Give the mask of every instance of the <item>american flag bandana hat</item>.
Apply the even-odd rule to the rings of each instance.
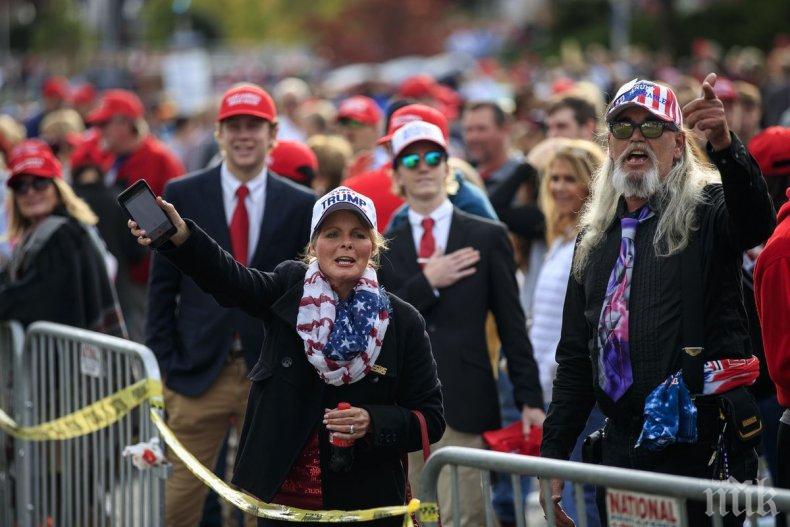
[[[623,110],[630,107],[638,106],[646,109],[659,119],[674,123],[678,128],[682,128],[683,120],[682,113],[676,96],[671,88],[646,80],[635,79],[623,85],[616,93],[606,113],[606,121],[610,122]]]

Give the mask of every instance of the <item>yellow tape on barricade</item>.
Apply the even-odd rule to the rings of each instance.
[[[266,503],[253,496],[235,488],[224,481],[203,465],[179,442],[175,435],[167,426],[157,412],[151,410],[151,418],[171,452],[177,456],[196,477],[227,501],[246,513],[263,518],[296,522],[338,523],[343,522],[364,522],[379,519],[404,516],[404,526],[413,527],[411,515],[418,512],[424,521],[436,521],[438,516],[436,504],[422,504],[415,498],[407,505],[393,506],[351,511],[328,510],[320,511],[299,509],[280,505]]]
[[[64,440],[88,434],[111,425],[116,422],[144,401],[149,400],[154,407],[163,407],[161,382],[157,380],[145,379],[116,392],[72,413],[54,420],[30,427],[21,427],[0,408],[0,429],[17,438],[34,441]]]

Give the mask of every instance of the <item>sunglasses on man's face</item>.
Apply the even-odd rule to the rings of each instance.
[[[404,167],[410,169],[418,168],[421,157],[424,160],[426,165],[431,168],[436,167],[445,159],[445,153],[441,151],[428,151],[421,155],[417,153],[403,155],[399,160],[399,164]]]
[[[355,128],[360,128],[365,126],[365,124],[361,122],[354,119],[348,118],[342,118],[338,120],[338,124],[342,127]]]
[[[36,177],[34,178],[18,179],[11,182],[10,187],[15,194],[22,195],[26,194],[31,189],[40,192],[48,188],[52,183],[52,179],[48,178]]]
[[[646,138],[651,139],[655,139],[661,136],[666,129],[673,131],[677,131],[677,127],[672,123],[656,120],[648,120],[638,124],[628,120],[609,122],[609,129],[613,136],[618,139],[629,139],[633,134],[634,130],[638,127],[642,135]]]

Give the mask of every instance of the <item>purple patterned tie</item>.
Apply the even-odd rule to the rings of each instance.
[[[633,380],[631,366],[629,340],[629,315],[628,308],[631,278],[635,252],[634,240],[638,224],[654,215],[648,205],[644,205],[636,217],[625,216],[621,220],[622,235],[619,254],[609,279],[598,326],[598,341],[600,352],[598,362],[598,382],[601,388],[615,401],[619,400],[632,384]]]

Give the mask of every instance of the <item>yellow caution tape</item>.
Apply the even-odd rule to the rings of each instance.
[[[33,441],[64,440],[88,434],[111,425],[120,419],[145,400],[150,400],[152,406],[163,407],[161,382],[150,379],[145,379],[127,387],[63,417],[31,427],[21,427],[0,408],[0,429],[17,438]]]
[[[393,517],[404,516],[404,527],[412,527],[412,514],[419,513],[423,521],[438,521],[438,509],[435,503],[421,504],[419,500],[413,498],[408,505],[393,506],[351,511],[330,510],[326,511],[307,510],[266,503],[228,484],[203,465],[181,444],[156,411],[152,410],[151,417],[168,447],[188,468],[200,480],[227,501],[248,514],[268,519],[301,522],[335,523],[342,522],[361,522]]]

